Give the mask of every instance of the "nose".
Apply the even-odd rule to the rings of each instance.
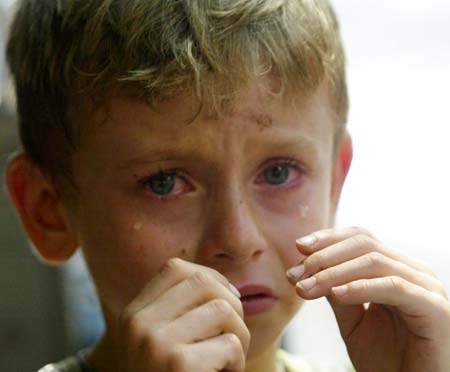
[[[266,249],[267,243],[262,232],[261,226],[258,222],[256,207],[242,193],[236,185],[225,191],[211,204],[207,214],[207,220],[205,227],[201,249],[202,260],[206,260],[208,264],[213,264],[217,265],[222,263],[241,265],[261,255]]]

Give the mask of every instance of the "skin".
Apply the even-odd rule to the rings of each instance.
[[[273,372],[277,370],[275,354],[282,331],[306,299],[328,296],[357,371],[447,371],[450,366],[443,353],[450,347],[450,313],[448,301],[440,284],[423,264],[388,250],[363,229],[331,229],[339,197],[352,157],[350,136],[346,135],[334,160],[332,147],[334,122],[325,86],[293,108],[263,92],[266,82],[258,81],[242,93],[235,110],[222,118],[204,109],[196,116],[198,105],[191,97],[181,96],[164,101],[156,113],[143,103],[117,98],[92,118],[93,125],[73,159],[75,181],[80,189],[75,209],[59,198],[52,185],[26,155],[20,155],[10,162],[8,173],[9,190],[27,231],[41,257],[48,262],[64,262],[81,246],[99,295],[108,330],[90,357],[91,364],[101,372],[132,371],[220,371]],[[240,300],[232,293],[229,284],[240,285],[248,282],[263,284],[271,288],[277,298],[275,305],[265,313],[244,317]],[[164,198],[155,194],[147,181],[161,170],[180,169],[174,190]],[[288,164],[289,178],[275,187],[264,177],[264,170],[288,160],[296,161],[297,165]],[[315,277],[318,283],[310,292],[294,285],[302,278],[286,276],[286,270],[300,263],[305,265],[304,278]],[[338,296],[331,288],[350,282],[347,296]],[[314,244],[295,244],[296,238],[314,233]],[[390,306],[372,305],[367,312],[361,305],[366,302],[386,303]],[[395,345],[388,357],[378,345]],[[412,308],[414,317],[403,323],[391,319],[402,320]],[[374,260],[374,251],[387,260]],[[403,278],[402,286],[391,277]]]

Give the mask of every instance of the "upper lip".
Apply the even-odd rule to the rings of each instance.
[[[252,295],[263,295],[271,297],[275,297],[272,290],[268,287],[260,284],[236,284],[235,286],[241,294],[241,298],[244,297]]]

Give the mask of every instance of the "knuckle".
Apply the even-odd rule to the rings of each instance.
[[[194,287],[199,287],[205,289],[209,288],[213,285],[213,281],[212,277],[208,273],[201,271],[197,271],[192,275],[191,279]]]
[[[182,260],[176,257],[170,257],[164,264],[161,270],[161,274],[164,275],[169,275],[180,270],[181,270],[182,264]]]
[[[381,253],[374,251],[371,252],[365,255],[365,259],[366,257],[368,267],[379,268],[383,265],[385,261],[385,258]]]
[[[388,281],[388,285],[390,285],[392,289],[397,290],[402,292],[405,291],[405,284],[403,279],[397,276],[390,276],[385,279]]]
[[[126,308],[120,313],[118,321],[121,328],[126,328],[132,320],[132,319],[134,315],[131,311]]]
[[[166,350],[166,349],[162,340],[156,332],[155,332],[150,331],[145,333],[143,337],[142,344],[143,348],[151,354],[149,355],[161,355],[161,351]]]
[[[244,317],[244,311],[242,302],[238,299],[236,297],[237,312],[240,318],[243,319]]]
[[[226,300],[222,299],[215,299],[211,301],[210,300],[209,305],[210,309],[212,313],[221,316],[228,316],[232,313],[232,309],[231,306]]]
[[[188,370],[187,367],[189,363],[189,354],[186,349],[186,348],[181,345],[176,345],[178,346],[173,347],[171,351],[168,356],[167,361],[169,371],[183,371]]]
[[[119,318],[119,323],[122,334],[128,339],[132,339],[138,335],[141,328],[141,323],[138,314],[134,314],[130,312],[125,310],[121,314]]]
[[[335,268],[330,268],[328,269],[323,271],[315,275],[316,280],[316,284],[317,286],[326,285],[326,284],[331,282],[335,282],[339,275],[339,271]]]
[[[320,274],[316,276],[317,282],[319,284],[325,280],[328,282],[335,282],[339,277],[340,273],[338,269],[334,268],[330,268],[323,273],[326,274],[326,278],[322,278]]]
[[[131,314],[124,313],[121,317],[121,332],[123,343],[130,345],[139,345],[152,355],[163,355],[163,351],[167,349],[165,339],[163,332],[163,328],[159,328],[149,329],[148,322],[141,317],[139,313]]]
[[[229,333],[225,335],[225,342],[228,346],[233,352],[238,352],[242,350],[242,346],[241,341],[237,335],[233,333]]]
[[[311,273],[312,271],[316,272],[321,271],[327,268],[327,258],[323,251],[320,251],[315,253],[308,259],[306,259],[304,264],[305,266],[305,270]]]
[[[375,240],[371,237],[365,234],[357,234],[350,238],[353,244],[357,246],[362,246],[367,247],[371,249],[373,249],[376,247]]]
[[[208,273],[213,277],[217,279],[217,280],[225,285],[228,285],[229,281],[225,276],[218,271],[214,269],[210,268],[208,268]]]
[[[350,283],[348,286],[348,291],[354,293],[358,291],[362,292],[366,292],[369,291],[370,287],[370,281],[367,279],[363,279],[355,283]]]

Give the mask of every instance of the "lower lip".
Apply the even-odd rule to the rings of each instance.
[[[271,309],[277,300],[273,297],[268,296],[266,297],[252,297],[240,299],[243,305],[244,315],[246,316],[253,315],[265,312]]]

